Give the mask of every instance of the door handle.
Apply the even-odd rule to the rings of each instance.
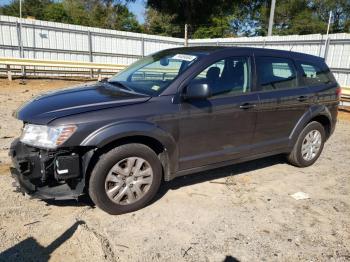
[[[253,108],[257,107],[256,106],[256,104],[246,103],[242,104],[238,107],[241,109],[245,110]]]
[[[310,98],[307,96],[299,96],[297,99],[297,101],[302,102],[306,101]]]

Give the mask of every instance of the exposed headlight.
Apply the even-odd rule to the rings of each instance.
[[[64,143],[76,130],[76,126],[72,125],[62,126],[46,126],[42,125],[26,124],[24,127],[20,140],[22,143],[29,145],[43,148],[54,149],[58,146]]]

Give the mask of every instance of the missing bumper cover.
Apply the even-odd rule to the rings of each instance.
[[[81,159],[80,155],[71,151],[48,151],[28,146],[17,140],[11,145],[10,155],[14,166],[11,170],[11,174],[15,178],[16,182],[14,183],[18,191],[43,199],[76,199],[83,191],[85,182],[84,177],[81,173]]]

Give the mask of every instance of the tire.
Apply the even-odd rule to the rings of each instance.
[[[293,148],[292,152],[288,155],[288,159],[289,163],[298,167],[307,167],[311,165],[316,162],[321,153],[323,149],[324,143],[326,139],[326,135],[324,127],[318,122],[313,121],[307,124],[300,134]],[[305,140],[310,133],[312,138],[315,133],[320,135],[320,141],[319,148],[316,153],[310,154],[307,158],[307,153],[305,154],[302,153],[302,148],[307,148],[307,143]],[[305,147],[302,147],[304,143]],[[310,150],[305,150],[308,151]]]
[[[142,144],[127,144],[115,148],[102,155],[92,171],[89,182],[89,194],[93,202],[101,209],[110,214],[115,215],[134,211],[143,208],[155,196],[160,186],[162,178],[162,166],[155,152],[148,147]],[[150,182],[145,185],[142,182]],[[153,176],[148,176],[151,172]],[[145,174],[142,176],[139,174]]]

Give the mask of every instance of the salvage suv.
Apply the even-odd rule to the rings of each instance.
[[[10,153],[14,166],[11,170],[16,186],[23,192],[42,199],[75,199],[87,192],[98,207],[111,214],[120,214],[142,208],[155,196],[163,180],[170,181],[176,177],[236,163],[277,154],[285,154],[290,163],[299,167],[311,166],[318,158],[325,142],[333,132],[336,124],[340,90],[339,86],[322,58],[299,53],[266,49],[215,47],[193,47],[164,50],[141,59],[109,79],[94,83],[48,93],[35,98],[18,109],[13,115],[24,123],[21,137],[12,142]]]

